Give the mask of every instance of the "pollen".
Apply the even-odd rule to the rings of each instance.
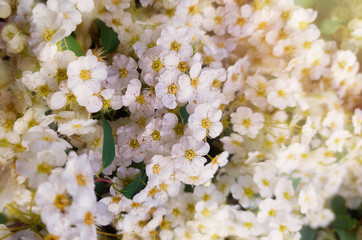
[[[172,84],[168,86],[168,93],[171,94],[176,94],[178,90],[178,87],[174,84]]]
[[[268,212],[269,216],[274,217],[276,216],[276,210],[274,209],[272,209]]]
[[[178,68],[181,72],[185,72],[187,70],[187,66],[188,67],[186,62],[181,62],[178,64]]]
[[[155,164],[152,169],[153,173],[158,174],[159,174],[161,169],[159,164]]]
[[[180,215],[181,212],[180,211],[178,208],[174,208],[172,211],[172,214],[176,216]]]
[[[44,163],[39,164],[37,167],[37,172],[40,173],[46,174],[49,175],[51,171],[51,166],[47,163],[44,162]]]
[[[115,197],[112,197],[112,202],[116,203],[117,204],[120,202],[121,198],[117,196],[113,196]]]
[[[283,11],[281,14],[281,19],[285,21],[289,20],[290,16],[290,12],[288,11]]]
[[[132,208],[139,208],[141,204],[137,202],[133,202],[131,205]]]
[[[199,84],[199,80],[196,76],[196,78],[192,79],[191,84],[190,82],[191,86],[193,86],[195,89]]]
[[[158,131],[154,131],[152,134],[152,138],[155,140],[160,140],[161,138],[160,132]]]
[[[131,140],[129,145],[131,146],[129,147],[135,148],[139,147],[139,143],[137,139],[133,139]]]
[[[298,26],[301,30],[305,29],[308,25],[308,23],[304,21],[300,21],[302,22],[299,22]]]
[[[170,48],[172,49],[170,50],[178,51],[180,47],[181,43],[180,45],[177,41],[173,41],[171,44]]]
[[[250,119],[243,119],[242,124],[244,127],[249,128],[251,126],[251,122]]]
[[[79,75],[82,80],[85,81],[90,79],[91,78],[91,74],[89,70],[82,70]]]
[[[80,124],[74,124],[72,127],[76,129],[78,129],[82,128],[82,125]]]
[[[197,14],[198,12],[197,6],[193,5],[194,6],[190,6],[188,9],[188,14],[193,15]]]
[[[66,209],[64,208],[68,206],[71,204],[71,201],[66,195],[62,194],[58,194],[55,199],[54,201],[54,205],[59,209],[62,210]]]
[[[51,41],[52,38],[55,33],[55,30],[47,29],[46,29],[43,35],[44,40],[49,41]]]
[[[94,222],[94,216],[89,212],[88,212],[85,214],[84,221],[87,225],[92,225]]]
[[[143,104],[145,101],[144,97],[142,96],[144,95],[140,95],[136,97],[136,102],[140,104]]]
[[[211,121],[207,118],[203,119],[201,121],[201,126],[206,129],[209,129],[211,125]]]
[[[253,224],[250,222],[246,222],[245,221],[244,226],[249,229],[253,227]]]
[[[77,184],[80,186],[85,186],[86,184],[86,180],[84,176],[85,175],[79,174],[77,174],[76,177]]]
[[[119,75],[122,79],[123,78],[127,77],[128,73],[128,71],[124,68],[123,68],[119,70]]]
[[[165,15],[169,17],[169,18],[173,17],[175,13],[175,9],[171,9],[173,8],[169,9],[166,9],[165,11]]]
[[[205,208],[201,213],[202,213],[202,215],[206,217],[210,215],[210,211],[209,210]]]
[[[243,26],[246,22],[245,18],[241,17],[239,17],[238,19],[237,17],[236,24],[239,26]]]
[[[280,91],[279,89],[277,93],[279,97],[284,98],[285,98],[286,94],[286,92],[284,90],[280,89]]]
[[[39,87],[38,86],[38,90],[39,94],[43,96],[47,96],[50,92],[50,90],[48,86],[47,85],[44,85]]]
[[[216,16],[214,19],[215,23],[218,24],[218,25],[222,23],[222,17],[220,16]]]
[[[191,161],[196,155],[192,149],[188,149],[190,150],[185,151],[185,158],[189,159]]]
[[[60,69],[57,70],[56,77],[59,81],[67,79],[67,73],[65,69],[58,68]]]
[[[158,60],[154,60],[156,61],[153,61],[152,65],[152,69],[157,72],[161,70],[163,67],[162,63]]]
[[[254,194],[251,188],[245,188],[244,190],[244,194],[249,197],[253,195]]]
[[[312,45],[312,42],[308,41],[307,41],[303,43],[303,48],[308,49],[310,49]]]

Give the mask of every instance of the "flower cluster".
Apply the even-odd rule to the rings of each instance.
[[[295,5],[293,0],[160,0],[121,1],[113,0],[50,0],[46,2],[29,0],[1,0],[0,16],[6,19],[1,23],[0,54],[0,174],[0,211],[8,215],[10,224],[1,225],[0,237],[40,239],[95,239],[103,234],[131,239],[224,239],[230,237],[241,239],[300,239],[302,226],[308,225],[315,229],[326,227],[336,218],[330,207],[332,198],[339,193],[346,201],[348,208],[357,209],[362,202],[362,147],[361,143],[362,113],[358,105],[362,77],[356,55],[348,50],[340,50],[335,42],[322,40],[319,28],[313,23],[317,17],[316,11]]]

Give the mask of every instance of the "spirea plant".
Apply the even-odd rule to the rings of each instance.
[[[362,114],[361,105],[362,75],[359,70],[359,58],[346,42],[331,37],[345,22],[334,19],[323,21],[328,15],[321,10],[326,1],[260,0],[53,0],[0,0],[0,239],[90,240],[97,239],[178,239],[215,240],[222,239],[301,240],[324,239],[355,240],[362,238]],[[353,43],[362,43],[359,37],[362,28],[357,19],[352,21]],[[351,0],[347,2],[350,9],[357,15]]]

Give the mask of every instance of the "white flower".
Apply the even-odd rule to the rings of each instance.
[[[190,79],[187,77],[182,77],[185,75],[180,75],[180,73],[174,70],[167,70],[160,75],[159,81],[155,87],[156,96],[162,100],[162,102],[166,108],[173,109],[178,105],[178,102],[183,103],[187,101],[192,92],[192,88],[190,84]]]
[[[67,191],[75,198],[79,195],[84,195],[81,197],[94,194],[94,186],[93,175],[91,172],[91,167],[89,162],[87,154],[82,154],[78,156],[75,152],[69,152],[66,167],[62,175],[66,182]]]
[[[195,109],[194,113],[189,116],[188,122],[189,126],[193,133],[193,135],[197,140],[201,140],[207,136],[214,138],[220,134],[222,130],[222,125],[220,121],[222,115],[222,111],[208,104],[199,104]]]
[[[77,99],[77,101],[81,106],[85,106],[89,105],[89,98],[93,96],[93,94],[98,94],[101,90],[101,83],[106,79],[107,75],[107,67],[104,62],[99,62],[97,57],[91,54],[87,54],[87,56],[83,56],[78,58],[79,59],[68,64],[67,71],[68,79],[67,84],[68,88],[73,92]]]
[[[260,113],[253,113],[251,109],[246,107],[239,107],[236,112],[235,112],[230,115],[231,117],[231,122],[233,125],[233,130],[240,134],[241,135],[246,135],[251,138],[255,138],[259,131],[263,126],[264,118],[262,114]]]
[[[83,135],[89,133],[95,132],[95,130],[96,130],[94,125],[97,123],[97,120],[90,119],[88,120],[75,119],[68,122],[59,124],[58,128],[58,132],[69,136],[74,134],[79,135]]]
[[[201,168],[207,160],[203,156],[209,152],[210,148],[209,144],[205,142],[196,140],[196,139],[190,136],[185,136],[181,138],[179,143],[174,145],[172,148],[171,156],[176,159],[175,166],[187,172],[189,168],[190,169]]]
[[[305,213],[310,212],[315,212],[321,210],[322,206],[323,200],[320,195],[317,195],[317,192],[315,188],[312,184],[309,184],[301,190],[299,196],[298,203],[300,206],[300,211],[305,214]]]

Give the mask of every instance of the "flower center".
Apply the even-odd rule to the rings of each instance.
[[[46,29],[43,35],[44,40],[49,41],[51,41],[52,36],[55,34],[55,31],[50,29]]]
[[[192,78],[191,85],[192,86],[195,88],[197,87],[199,83],[199,79],[197,77],[193,79]]]
[[[159,165],[160,164],[155,164],[152,169],[153,171],[153,173],[158,174],[159,174],[159,173],[161,169]]]
[[[37,168],[37,172],[40,173],[46,174],[49,175],[51,171],[51,166],[47,163],[42,163],[38,165]]]
[[[91,78],[91,74],[89,70],[82,70],[80,73],[80,78],[85,81],[90,79]]]
[[[154,131],[152,134],[152,138],[155,140],[160,140],[161,136],[160,137],[160,132],[158,131]]]
[[[55,199],[54,203],[57,208],[61,210],[64,210],[65,207],[71,204],[70,200],[66,195],[62,194],[58,194]]]
[[[185,151],[185,157],[190,160],[192,160],[195,156],[195,154],[193,150],[192,149],[188,149],[190,150]]]
[[[80,186],[85,186],[86,184],[86,180],[84,176],[84,174],[83,176],[80,172],[80,174],[77,174],[76,177],[77,184]]]
[[[174,84],[172,84],[168,86],[168,93],[171,94],[176,94],[178,89],[178,87]]]
[[[138,96],[136,98],[136,102],[140,104],[143,104],[145,101],[143,95]]]
[[[56,78],[59,80],[65,80],[67,78],[67,74],[65,69],[58,69],[56,74]]]
[[[247,128],[249,128],[251,124],[251,123],[250,119],[243,119],[242,124],[244,126]]]
[[[187,66],[186,62],[181,62],[178,64],[178,68],[181,72],[185,72],[187,70]]]
[[[201,126],[206,129],[209,129],[211,125],[211,123],[209,119],[207,118],[203,119],[201,121]]]
[[[242,26],[246,23],[246,22],[245,18],[241,17],[239,17],[238,19],[237,17],[236,23],[237,25]]]
[[[152,67],[156,72],[157,72],[162,69],[163,65],[162,64],[159,60],[155,60],[154,62],[153,60]]]
[[[180,47],[180,44],[178,42],[174,41],[171,43],[171,50],[178,51]]]
[[[94,221],[94,216],[89,212],[88,212],[85,214],[84,221],[87,225],[92,225]]]
[[[130,142],[130,147],[135,148],[139,147],[139,143],[137,139],[132,139]]]
[[[48,86],[46,85],[38,87],[38,89],[39,93],[43,96],[47,96],[50,92],[50,90]]]
[[[128,73],[128,71],[124,68],[123,68],[119,70],[119,76],[123,78],[126,77],[127,77]]]

